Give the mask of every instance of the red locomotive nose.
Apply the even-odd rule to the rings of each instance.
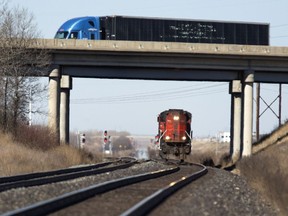
[[[158,128],[160,147],[160,156],[166,155],[172,154],[178,157],[179,155],[183,159],[185,155],[190,154],[191,150],[191,121],[192,115],[188,112],[183,110],[175,109],[170,109],[159,114],[157,119],[159,123]]]
[[[166,142],[177,142],[181,143],[182,142],[186,142],[187,137],[186,139],[187,121],[188,121],[187,117],[184,112],[180,112],[174,111],[166,114],[165,129],[166,129],[165,138]]]

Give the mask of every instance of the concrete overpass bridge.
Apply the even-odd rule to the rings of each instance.
[[[34,45],[40,48],[50,49],[53,59],[54,67],[48,75],[49,77],[49,126],[56,131],[60,131],[60,139],[65,142],[69,142],[69,93],[72,88],[72,77],[97,78],[126,79],[197,81],[221,81],[230,82],[231,106],[231,130],[232,140],[231,151],[233,160],[237,160],[241,156],[250,156],[252,147],[253,99],[253,82],[268,83],[288,83],[288,47],[209,44],[176,43],[158,42],[101,41],[72,40],[38,40]]]

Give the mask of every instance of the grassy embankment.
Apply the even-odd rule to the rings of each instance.
[[[240,174],[246,178],[251,184],[255,188],[268,200],[275,205],[277,209],[279,209],[281,215],[288,215],[288,157],[287,159],[288,151],[288,124],[287,122],[281,126],[282,127],[277,128],[263,138],[253,146],[252,150],[253,154],[251,157],[243,159],[237,164],[237,168],[240,170]]]
[[[271,147],[248,158],[242,159],[237,165],[240,171],[240,175],[245,177],[252,186],[256,189],[271,203],[278,209],[281,215],[288,215],[288,157],[287,159],[288,152],[288,143],[287,141],[280,144]]]
[[[248,183],[260,193],[269,203],[273,204],[276,209],[278,209],[280,215],[288,215],[288,156],[288,137],[287,139],[288,124],[285,124],[272,132],[255,145],[252,147],[253,155],[250,157],[241,159],[236,165],[237,169],[240,171],[240,175],[247,179]],[[195,142],[193,147],[191,156],[189,156],[188,160],[200,163],[205,163],[208,165],[221,165],[223,159],[229,152],[229,145],[224,143],[206,142],[199,143]]]
[[[98,162],[102,159],[98,157],[96,158],[85,152],[66,145],[58,145],[52,141],[47,129],[39,127],[37,127],[30,129],[24,127],[18,135],[17,140],[10,135],[0,132],[0,176],[7,176],[25,173],[44,171],[69,167],[81,164],[85,164]]]

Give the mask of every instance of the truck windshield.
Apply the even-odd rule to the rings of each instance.
[[[55,39],[66,39],[68,34],[68,32],[66,31],[60,31],[62,32],[57,32],[55,36]]]

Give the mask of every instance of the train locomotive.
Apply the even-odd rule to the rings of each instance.
[[[159,153],[161,158],[167,159],[171,158],[171,156],[179,158],[183,161],[191,152],[191,148],[192,136],[191,125],[192,115],[190,112],[179,109],[170,109],[160,113],[158,117],[158,134],[157,136],[160,149]]]

